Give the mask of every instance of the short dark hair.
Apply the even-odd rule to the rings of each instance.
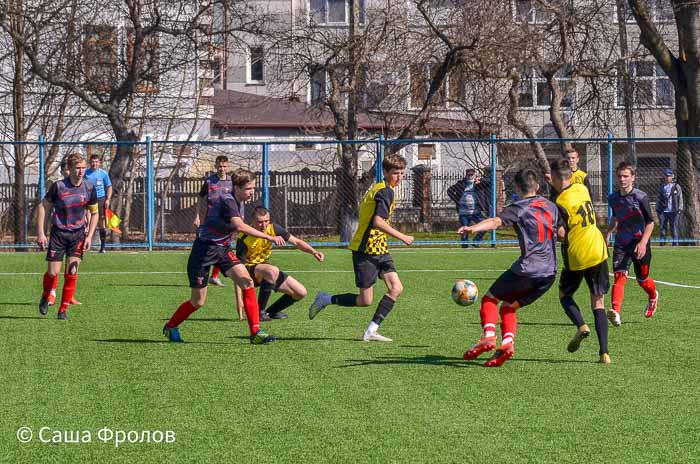
[[[617,173],[618,175],[621,170],[629,170],[634,177],[636,174],[636,166],[628,161],[621,161],[616,168],[616,175]]]
[[[529,168],[524,168],[516,173],[514,180],[518,189],[524,193],[536,192],[538,184],[538,178],[537,174],[533,169]]]
[[[256,178],[255,174],[252,172],[241,168],[233,172],[232,177],[232,181],[233,185],[240,188],[251,182],[254,182]]]
[[[253,213],[254,216],[260,217],[265,216],[270,214],[270,211],[266,208],[260,205],[256,206],[255,207]]]
[[[384,158],[382,163],[382,167],[384,171],[388,171],[392,169],[405,169],[407,163],[404,157],[399,154],[393,154]]]
[[[561,156],[565,157],[569,154],[571,153],[575,153],[575,154],[579,155],[578,151],[576,149],[572,148],[568,148],[563,151],[563,155]]]
[[[568,162],[564,159],[562,159],[553,161],[550,165],[552,175],[557,177],[557,178],[565,180],[571,178],[571,168]]]
[[[224,162],[228,162],[229,161],[227,156],[223,155],[220,155],[216,157],[215,162],[216,163]]]
[[[99,160],[101,159],[99,155],[95,154],[94,154],[92,155],[91,155],[89,159],[91,160],[95,159]]]
[[[85,160],[81,154],[77,152],[74,152],[70,154],[65,158],[66,165],[71,168],[75,166],[78,162],[85,162]]]

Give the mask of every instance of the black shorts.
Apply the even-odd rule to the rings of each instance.
[[[614,272],[628,272],[631,263],[633,263],[635,273],[637,280],[643,280],[648,277],[651,260],[651,247],[649,243],[647,244],[646,253],[642,259],[637,259],[635,256],[635,248],[639,242],[635,241],[623,247],[619,247],[615,246],[613,252],[613,268]]]
[[[62,261],[65,256],[78,258],[82,259],[86,232],[84,228],[73,231],[68,231],[60,229],[56,227],[52,227],[46,257],[46,261]]]
[[[210,269],[210,267],[214,265],[218,267],[224,275],[232,268],[236,265],[242,264],[230,247],[218,245],[196,239],[193,244],[191,252],[188,260],[187,271],[189,280],[190,288],[207,288]]]
[[[104,219],[106,216],[105,207],[105,203],[106,197],[102,197],[97,199],[98,211],[98,215],[99,219]]]
[[[362,289],[372,287],[376,282],[378,277],[382,277],[386,273],[397,272],[391,255],[387,253],[382,255],[370,255],[354,251],[352,252],[353,266],[355,274],[355,282],[357,287]]]
[[[254,282],[255,287],[259,287],[262,283],[264,279],[258,279],[255,275],[255,271],[258,264],[246,264],[245,266]],[[275,292],[280,287],[289,276],[278,268],[279,272],[278,276],[277,281],[273,283]],[[269,264],[268,262],[263,264]]]
[[[493,283],[488,292],[498,299],[510,303],[518,302],[521,307],[527,306],[535,301],[549,290],[556,278],[556,275],[545,277],[527,277],[516,274],[510,270],[507,270]]]
[[[559,282],[559,291],[565,296],[573,296],[578,289],[584,277],[591,293],[598,295],[603,295],[608,292],[610,286],[607,260],[605,260],[594,266],[581,270],[576,271],[565,269],[562,270]]]

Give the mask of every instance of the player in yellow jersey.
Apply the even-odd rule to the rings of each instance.
[[[268,321],[272,319],[283,319],[289,317],[282,311],[307,296],[307,289],[293,277],[289,276],[274,265],[268,262],[272,253],[272,243],[266,240],[243,233],[238,239],[236,246],[236,255],[244,264],[255,281],[256,286],[260,287],[258,294],[258,303],[261,321]],[[279,225],[271,222],[269,210],[261,206],[257,206],[254,210],[252,220],[250,225],[257,230],[271,236],[279,236],[298,249],[311,255],[319,262],[324,261],[324,254],[313,247],[303,240],[294,236]],[[284,294],[268,308],[267,304],[273,290]],[[238,295],[241,290],[236,286],[237,296],[237,304],[241,315],[242,296]]]
[[[576,325],[577,331],[567,347],[569,352],[575,352],[579,348],[581,341],[590,335],[590,329],[583,319],[579,307],[572,298],[584,278],[590,290],[591,306],[594,316],[596,332],[598,336],[600,363],[610,364],[610,357],[608,353],[608,322],[604,306],[604,297],[609,289],[609,280],[607,260],[608,254],[604,237],[597,227],[595,213],[588,189],[582,184],[571,182],[571,167],[565,159],[551,163],[552,185],[557,192],[556,203],[559,209],[561,226],[558,233],[562,239],[562,254],[564,265],[560,278],[560,302],[570,320]]]
[[[574,148],[569,148],[564,151],[563,157],[568,163],[570,167],[571,171],[571,175],[570,182],[573,184],[583,184],[590,191],[590,185],[588,181],[587,174],[586,172],[578,167],[578,165],[580,158],[578,153]]]
[[[372,319],[363,336],[363,340],[367,342],[374,341],[389,342],[393,340],[378,333],[378,327],[388,315],[403,290],[403,286],[400,280],[387,246],[387,234],[409,245],[413,243],[414,238],[395,229],[389,224],[394,205],[394,188],[403,180],[406,162],[402,156],[395,154],[386,157],[382,163],[384,179],[373,186],[364,197],[360,209],[358,228],[349,246],[352,254],[356,285],[359,289],[359,296],[353,293],[330,295],[320,291],[309,309],[309,318],[313,319],[321,310],[330,304],[350,307],[371,305],[373,300],[373,287],[378,277],[382,278],[387,288],[387,292],[380,301]]]

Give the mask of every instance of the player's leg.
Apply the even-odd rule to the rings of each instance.
[[[669,216],[667,212],[662,212],[659,217],[660,223],[660,245],[664,247],[666,243],[667,233],[669,222]]]
[[[586,324],[579,307],[575,301],[573,296],[578,289],[583,278],[583,271],[572,271],[567,269],[563,269],[560,276],[559,287],[559,295],[560,303],[566,314],[577,330],[567,346],[567,351],[574,352],[578,350],[582,341],[586,339],[591,333],[588,325]]]
[[[221,271],[217,266],[213,266],[212,272],[209,281],[210,283],[219,287],[224,287],[224,283],[221,280],[219,276]]]
[[[234,280],[236,285],[240,287],[243,295],[244,307],[249,328],[250,336],[250,342],[253,344],[265,344],[275,341],[276,337],[268,334],[259,327],[259,309],[253,279],[250,275],[246,267],[231,253],[226,255],[230,262],[219,262],[219,266],[224,274]]]
[[[67,233],[65,235],[66,246],[65,250],[66,256],[66,263],[62,293],[60,306],[58,310],[58,318],[62,320],[68,320],[67,313],[67,309],[73,299],[76,290],[78,278],[78,270],[83,257],[83,251],[85,236],[84,230],[78,230],[78,231]]]
[[[647,245],[647,249],[645,255],[639,260],[635,258],[633,259],[633,263],[636,279],[638,283],[646,293],[648,297],[648,303],[645,308],[644,312],[645,318],[651,318],[656,313],[657,309],[659,294],[654,281],[649,275],[651,260],[651,250],[650,245]]]
[[[282,319],[287,317],[287,314],[282,311],[296,302],[306,297],[307,293],[307,289],[298,281],[294,278],[280,271],[275,286],[277,291],[283,294],[280,298],[275,301],[268,309],[268,313],[272,319]]]
[[[60,260],[56,261],[56,259],[50,255],[52,249],[50,244],[46,257],[47,263],[47,270],[43,277],[43,288],[39,306],[40,315],[45,316],[48,312],[48,308],[52,303],[51,294],[53,291],[53,302],[55,302],[55,291],[58,283],[63,257],[63,253],[61,253]]]
[[[613,253],[613,263],[614,281],[612,290],[611,301],[612,309],[607,312],[608,318],[615,327],[619,327],[621,323],[620,317],[622,304],[624,299],[624,293],[625,285],[627,280],[628,270],[632,260],[632,251],[628,251],[629,248],[615,247]]]
[[[275,289],[275,283],[279,276],[279,269],[275,266],[263,263],[252,266],[247,266],[248,271],[251,276],[259,286],[257,302],[258,302],[259,314],[260,321],[270,321],[271,319],[267,311],[267,306],[270,298]]]
[[[387,292],[379,302],[374,314],[363,336],[363,341],[381,341],[388,342],[393,340],[378,333],[378,328],[392,310],[395,303],[403,291],[403,285],[393,264],[393,260],[387,254],[381,266],[381,275],[387,288]],[[372,294],[369,299],[365,298],[364,301],[370,304]]]
[[[606,364],[611,362],[609,354],[608,343],[608,319],[606,315],[604,300],[605,295],[609,290],[610,286],[607,259],[599,264],[586,270],[585,275],[586,281],[590,292],[591,302],[591,308],[593,312],[596,332],[599,343],[599,354],[600,358],[599,362]]]
[[[679,246],[680,230],[680,224],[681,212],[677,211],[672,213],[671,224],[671,233],[673,241],[672,246]]]
[[[106,241],[107,235],[106,222],[105,201],[105,197],[98,199],[98,215],[99,213],[98,225],[100,241],[100,246],[99,253],[106,253]]]

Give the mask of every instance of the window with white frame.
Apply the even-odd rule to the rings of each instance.
[[[418,146],[417,159],[420,161],[427,161],[436,159],[436,146],[433,144],[419,144]]]
[[[544,5],[536,0],[513,0],[513,12],[516,21],[521,23],[536,24],[543,24],[552,20],[554,12],[544,8]]]
[[[548,85],[546,78],[534,69],[529,69],[521,78],[519,93],[519,105],[523,108],[547,108],[551,105],[552,97],[552,93]],[[564,93],[571,82],[571,73],[565,70],[556,74],[554,79],[558,82],[560,90]],[[575,90],[571,90],[562,98],[561,105],[562,109],[568,109],[573,107],[575,100]]]
[[[250,47],[249,51],[247,67],[247,82],[249,83],[260,84],[264,82],[264,51],[263,47]]]
[[[669,78],[658,64],[652,61],[639,61],[630,63],[629,71],[632,82],[631,86],[633,106],[640,107],[672,107],[674,99],[672,85]],[[617,93],[617,105],[623,107],[625,104],[625,91],[622,77],[618,77],[618,83]]]
[[[647,6],[652,22],[658,23],[675,21],[674,20],[673,8],[669,0],[647,0]],[[622,2],[623,10],[622,14],[626,23],[634,23],[636,22],[627,1]],[[616,13],[616,21],[620,21]]]
[[[346,25],[349,23],[350,11],[350,2],[355,0],[309,0],[309,11],[310,19],[313,23],[323,25]],[[366,0],[360,0],[356,5],[359,6],[359,20],[361,24],[365,24],[366,12]]]
[[[338,95],[341,97],[337,104],[346,105],[347,94],[348,74],[347,66],[343,65],[332,65],[326,66],[313,64],[309,66],[310,89],[310,95],[309,102],[312,104],[318,104],[323,103],[327,99],[329,95]]]

